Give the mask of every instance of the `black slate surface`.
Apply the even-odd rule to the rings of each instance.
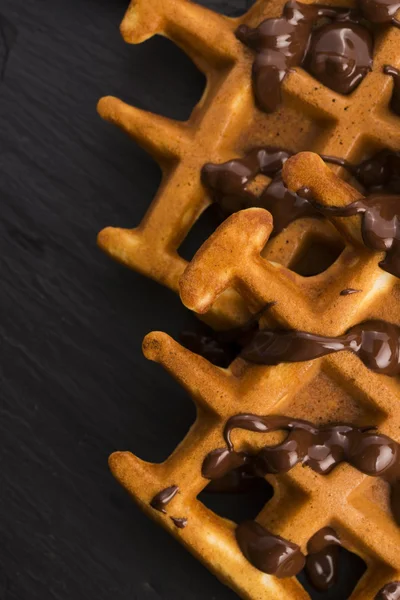
[[[0,0],[0,382],[0,600],[201,600],[232,600],[238,596],[223,586],[164,531],[145,518],[108,473],[107,457],[114,449],[130,449],[149,460],[161,460],[169,454],[194,419],[194,410],[185,393],[159,367],[141,357],[141,339],[150,330],[159,329],[175,335],[193,319],[172,293],[108,260],[95,246],[96,233],[105,225],[133,226],[139,222],[157,189],[161,173],[151,159],[123,134],[100,120],[94,108],[100,96],[111,93],[139,106],[176,118],[186,118],[202,92],[204,79],[185,56],[168,41],[155,38],[136,48],[124,44],[117,29],[129,0]],[[229,14],[245,10],[246,0],[203,0],[203,4]]]

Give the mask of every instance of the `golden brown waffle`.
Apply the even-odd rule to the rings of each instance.
[[[281,580],[256,570],[243,556],[235,540],[234,523],[218,516],[204,506],[196,497],[208,483],[201,475],[202,462],[210,451],[224,446],[222,431],[226,420],[237,413],[280,414],[323,424],[340,421],[361,426],[373,424],[393,439],[400,441],[400,380],[370,372],[354,354],[343,352],[312,361],[271,367],[250,365],[238,357],[227,370],[216,367],[203,358],[188,351],[164,333],[156,332],[145,337],[143,348],[146,357],[163,365],[190,393],[197,407],[197,421],[175,452],[162,464],[146,463],[129,452],[116,453],[109,458],[113,473],[146,512],[165,527],[225,583],[246,600],[301,600],[309,597],[296,578]],[[360,244],[358,219],[337,219],[335,225],[346,240],[346,247],[338,261],[328,271],[307,281],[282,266],[272,264],[260,255],[272,228],[271,217],[264,209],[253,208],[233,215],[222,224],[196,255],[181,280],[181,298],[190,309],[200,312],[207,311],[226,287],[232,286],[241,294],[250,310],[255,311],[270,301],[277,301],[269,311],[275,322],[284,326],[327,335],[342,335],[348,327],[368,318],[384,319],[400,325],[400,281],[377,267],[382,255],[369,251]],[[338,532],[346,548],[362,557],[368,568],[351,596],[351,600],[372,600],[383,585],[400,577],[400,532],[391,515],[386,484],[363,474],[347,464],[340,464],[330,475],[322,476],[299,465],[286,474],[266,477],[274,488],[274,497],[257,516],[257,521],[269,530],[300,545],[304,553],[308,539],[322,527],[330,525]],[[287,161],[283,175],[291,190],[309,186],[318,201],[329,204],[347,205],[360,194],[332,173],[317,155],[303,152]],[[277,436],[234,432],[236,450],[258,449],[267,443],[279,441]],[[160,490],[173,485],[179,486],[179,492],[168,506],[166,516],[150,507],[150,501]],[[176,528],[170,516],[188,518],[186,529]],[[362,289],[360,293],[340,297],[339,292],[348,287]]]
[[[277,145],[296,152],[306,150],[342,157],[354,162],[381,148],[400,149],[400,118],[390,111],[389,104],[393,85],[391,77],[383,74],[382,69],[386,63],[400,68],[400,30],[394,27],[384,27],[377,41],[373,69],[350,96],[342,96],[325,87],[301,68],[295,68],[283,81],[283,104],[272,114],[264,114],[254,106],[250,69],[255,55],[236,39],[234,32],[240,23],[257,26],[263,19],[281,15],[285,0],[260,0],[240,19],[232,19],[212,12],[186,0],[134,0],[129,8],[121,28],[124,39],[130,43],[140,43],[157,33],[166,36],[183,49],[206,76],[207,84],[204,94],[187,122],[179,122],[132,107],[115,98],[107,97],[100,101],[99,112],[106,119],[122,128],[152,155],[162,168],[163,180],[157,195],[139,227],[134,230],[107,228],[99,234],[99,245],[112,257],[178,292],[179,279],[187,264],[177,251],[196,221],[211,202],[200,181],[201,167],[208,162],[220,163],[242,155],[249,149],[259,145]],[[318,227],[309,218],[293,224],[267,246],[265,256],[286,265],[292,264]],[[245,320],[245,308],[236,295],[227,292],[214,307],[208,319],[213,325],[222,326],[226,317]],[[332,231],[327,224],[319,226],[320,236],[332,243]],[[354,0],[330,1],[325,4],[348,6],[354,5]]]

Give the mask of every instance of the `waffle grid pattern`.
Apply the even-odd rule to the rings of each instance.
[[[129,452],[116,453],[109,459],[113,473],[146,512],[161,523],[225,583],[229,585],[245,600],[299,600],[310,598],[296,578],[281,580],[257,571],[243,556],[234,538],[234,524],[208,510],[196,497],[207,484],[201,475],[201,465],[208,452],[223,445],[222,430],[227,419],[236,413],[284,414],[319,422],[324,419],[322,408],[327,399],[320,394],[319,402],[297,406],[296,393],[312,385],[322,375],[329,376],[337,389],[345,389],[358,403],[360,411],[347,421],[361,426],[375,424],[383,432],[399,441],[400,418],[398,408],[400,381],[370,372],[358,358],[347,352],[308,362],[271,367],[246,365],[239,357],[228,369],[221,369],[185,349],[164,333],[156,332],[146,336],[143,347],[146,357],[159,363],[189,391],[197,407],[197,421],[175,452],[162,464],[147,464]],[[378,263],[382,256],[361,248],[357,220],[338,218],[334,225],[346,240],[346,246],[335,272],[325,279],[321,295],[321,282],[304,284],[303,279],[284,267],[272,264],[260,255],[272,228],[272,218],[266,210],[253,208],[233,215],[223,223],[199,251],[181,279],[181,296],[185,305],[198,312],[206,312],[226,288],[233,287],[242,295],[251,312],[273,300],[277,302],[268,317],[280,325],[331,335],[340,335],[350,326],[375,314],[376,302],[390,297],[397,280],[379,268]],[[329,525],[337,530],[346,548],[362,557],[368,567],[351,596],[351,600],[372,600],[384,584],[400,578],[399,530],[390,514],[387,488],[376,479],[369,478],[346,464],[342,464],[326,477],[298,465],[286,475],[266,477],[274,488],[274,496],[257,517],[257,521],[268,529],[299,544],[305,552],[308,539],[320,528]],[[317,155],[302,153],[288,160],[282,174],[289,189],[310,186],[319,202],[344,206],[360,194],[334,174]],[[168,506],[166,516],[154,510],[149,505],[154,494],[171,485],[179,485],[179,492]],[[258,449],[275,438],[235,431],[234,440],[237,450]],[[169,516],[188,518],[188,526],[182,530],[175,527]],[[363,289],[361,293],[343,297],[338,291],[347,287]],[[394,321],[400,325],[399,310]]]
[[[350,96],[341,96],[324,86],[299,67],[294,70],[283,80],[284,102],[277,113],[270,115],[263,114],[255,107],[250,76],[253,54],[235,38],[234,32],[240,23],[257,26],[263,19],[281,14],[284,1],[258,0],[243,18],[233,19],[217,14],[186,0],[135,0],[129,8],[121,28],[125,40],[130,43],[140,43],[157,33],[166,36],[183,49],[208,79],[203,97],[187,122],[179,122],[132,107],[115,98],[106,97],[99,102],[99,112],[106,119],[122,128],[152,155],[162,168],[163,178],[160,188],[144,219],[136,229],[105,228],[99,235],[99,245],[112,257],[178,292],[180,277],[188,263],[177,252],[195,222],[211,202],[200,181],[201,168],[207,162],[220,163],[243,154],[254,145],[276,144],[294,151],[309,150],[348,159],[351,163],[364,158],[366,154],[384,147],[400,150],[400,118],[390,111],[389,106],[393,83],[391,77],[383,74],[383,66],[388,63],[400,69],[400,58],[396,50],[400,43],[400,30],[394,27],[383,27],[376,41],[373,70]],[[264,252],[265,257],[289,266],[316,226],[311,218],[295,223],[269,243]],[[220,327],[229,321],[243,320],[249,315],[239,297],[231,291],[227,291],[212,308],[205,318],[214,326]],[[330,240],[333,232],[325,225],[320,227],[320,236]],[[353,0],[329,1],[325,4],[351,5]]]

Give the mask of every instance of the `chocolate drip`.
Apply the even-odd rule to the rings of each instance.
[[[311,72],[322,82],[340,93],[348,94],[352,92],[371,67],[373,42],[369,31],[364,27],[352,21],[352,15],[349,10],[318,5],[307,5],[291,0],[284,7],[282,17],[264,20],[256,29],[242,24],[236,31],[237,38],[256,52],[252,73],[254,94],[259,108],[268,113],[273,112],[281,102],[281,84],[289,70],[296,66],[300,66],[305,62]],[[313,27],[320,18],[337,19],[341,21],[323,25],[313,33]]]
[[[256,206],[264,207],[262,197],[258,198],[254,193],[247,189],[247,185],[260,173],[278,179],[274,184],[274,191],[277,199],[282,196],[281,187],[295,198],[296,194],[288,192],[279,176],[284,163],[292,154],[286,150],[271,146],[261,147],[250,151],[244,158],[232,160],[220,165],[209,163],[202,168],[202,181],[211,192],[214,200],[219,206],[224,217],[243,209]],[[269,195],[275,195],[271,191]]]
[[[229,343],[235,342],[245,346],[248,343],[258,329],[258,322],[263,315],[272,307],[276,305],[276,301],[272,301],[265,304],[261,309],[251,316],[247,322],[242,325],[226,330],[214,333],[220,342]]]
[[[235,203],[238,197],[241,201],[247,193],[251,202],[255,199],[254,195],[245,189],[246,185],[259,174],[263,174],[269,176],[273,176],[280,172],[285,162],[293,153],[281,148],[272,146],[265,146],[252,149],[242,159],[235,159],[219,165],[208,163],[203,167],[202,174],[203,181],[212,191],[216,191],[225,197],[225,204],[221,204],[222,208],[226,207],[226,211],[230,213],[232,212],[229,206],[229,197]],[[238,210],[235,205],[234,210]]]
[[[185,528],[188,522],[188,519],[186,518],[180,518],[170,517],[173,522],[177,528],[181,529]]]
[[[243,209],[251,207],[263,207],[272,213],[274,224],[274,236],[285,228],[293,221],[302,217],[320,217],[318,211],[305,199],[285,187],[281,175],[282,166],[293,153],[286,150],[271,146],[253,149],[244,158],[232,160],[219,165],[209,163],[204,166],[202,172],[202,181],[211,192],[213,199],[219,206],[224,217]],[[272,181],[267,186],[259,197],[246,188],[256,176],[261,174],[272,177]]]
[[[218,205],[224,218],[240,210],[251,207],[261,207],[272,213],[274,224],[273,236],[277,234],[287,227],[294,220],[306,217],[321,218],[321,211],[312,200],[312,194],[306,195],[289,191],[285,186],[281,176],[281,169],[288,158],[293,154],[289,151],[278,147],[268,146],[252,150],[241,159],[235,159],[222,164],[207,163],[202,170],[202,181],[209,190],[213,199]],[[396,193],[400,193],[400,153],[389,150],[383,150],[358,165],[353,165],[344,159],[327,155],[320,155],[324,161],[344,167],[368,190],[374,192],[382,191]],[[246,188],[261,173],[273,179],[259,196]],[[211,353],[217,350],[210,348]]]
[[[350,163],[346,159],[330,155],[322,154],[320,154],[320,157],[326,162],[340,166],[345,168],[353,172],[354,168],[354,166]]]
[[[156,510],[165,514],[167,513],[165,508],[172,500],[175,496],[179,490],[179,487],[174,485],[164,489],[154,496],[149,505]]]
[[[400,600],[400,582],[393,582],[384,586],[375,597],[375,600]]]
[[[365,245],[374,250],[387,252],[385,259],[379,263],[381,268],[395,276],[400,278],[400,195],[385,195],[376,193],[354,202],[344,207],[326,206],[314,203],[315,207],[326,217],[347,217],[357,215],[362,215],[361,222],[361,233]],[[310,201],[310,194],[307,188],[304,188],[297,193],[304,194]]]
[[[286,439],[278,445],[264,447],[254,455],[247,454],[246,462],[257,476],[261,477],[267,474],[277,474],[289,471],[299,463],[310,468],[320,475],[328,475],[339,463],[346,462],[366,475],[379,477],[391,485],[391,509],[396,523],[400,526],[400,445],[383,434],[376,433],[372,427],[362,428],[344,424],[318,427],[307,421],[280,416],[260,416],[252,414],[240,414],[228,419],[224,429],[225,448],[212,451],[204,460],[202,472],[205,477],[212,479],[220,477],[236,466],[236,460],[243,460],[241,453],[235,451],[231,438],[232,431],[237,428],[262,433],[274,432],[280,430],[289,432]],[[215,456],[218,452],[220,456],[224,453],[224,460],[214,465],[210,455]]]
[[[211,451],[206,457],[202,466],[202,476],[207,479],[219,480],[227,474],[245,465],[249,457],[244,453],[234,453],[230,451],[230,449],[223,448]]]
[[[384,67],[384,73],[388,75],[392,76],[394,85],[393,86],[393,91],[390,105],[392,109],[396,114],[400,115],[400,70],[388,65]],[[397,5],[400,6],[400,3]]]
[[[246,559],[256,568],[268,574],[281,578],[291,577],[297,574],[303,569],[305,562],[305,558],[298,545],[273,534],[256,522],[248,520],[236,527],[236,538],[239,546]]]
[[[179,339],[181,344],[192,352],[205,358],[213,364],[222,368],[227,368],[234,360],[242,347],[235,343],[224,343],[220,341],[214,333],[206,333],[190,331],[185,331],[180,334]]]
[[[361,12],[365,19],[369,20],[372,23],[382,24],[383,23],[391,23],[399,27],[399,21],[394,16],[400,7],[400,2],[392,0],[358,0],[358,5]]]
[[[352,173],[366,189],[370,192],[400,193],[400,152],[395,152],[391,150],[385,149],[380,151],[370,158],[365,160],[355,167],[349,169]]]
[[[251,466],[246,464],[230,471],[218,479],[213,479],[208,485],[205,490],[208,493],[224,493],[228,494],[237,493],[243,493],[259,489],[262,481],[259,477],[256,477],[252,471]]]
[[[281,84],[289,69],[301,64],[307,50],[314,20],[318,17],[318,7],[307,6],[295,1],[290,1],[284,7],[282,17],[266,19],[256,28],[251,28],[246,25],[241,25],[236,32],[238,39],[257,53],[253,65],[253,87],[256,100],[261,110],[271,114],[281,102]],[[327,9],[328,16],[333,13],[333,9]]]
[[[180,334],[180,341],[182,345],[191,351],[207,359],[213,364],[222,368],[227,368],[238,355],[243,347],[248,344],[258,329],[258,321],[265,311],[275,304],[275,302],[268,302],[260,311],[253,315],[247,322],[240,326],[223,331],[216,332],[209,328],[203,327],[204,332],[195,332],[185,331]]]
[[[242,351],[241,357],[246,360],[257,364],[276,365],[283,362],[301,362],[315,359],[333,353],[345,350],[350,351],[357,355],[368,368],[378,373],[395,376],[400,374],[400,327],[384,321],[373,320],[353,326],[344,336],[332,337],[322,336],[295,330],[262,330],[256,333],[249,345]]]
[[[285,186],[283,180],[279,174],[271,182],[260,197],[260,205],[271,213],[273,217],[274,228],[273,233],[275,235],[279,233],[284,229],[292,222],[300,218],[310,217],[319,218],[318,212],[308,201],[297,194],[288,190]]]
[[[349,288],[341,290],[340,295],[343,296],[352,295],[352,294],[361,292],[362,290],[352,288]]]
[[[336,583],[337,579],[338,566],[341,543],[334,529],[330,527],[325,527],[314,534],[307,544],[306,573],[311,584],[319,591],[326,591]]]
[[[370,32],[362,25],[352,22],[336,22],[324,25],[316,30],[312,36],[309,50],[304,63],[305,68],[317,79],[323,84],[338,93],[345,95],[349,94],[356,88],[372,67],[373,41]]]

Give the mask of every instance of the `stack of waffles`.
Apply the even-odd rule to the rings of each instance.
[[[160,364],[188,390],[197,408],[197,420],[173,454],[162,464],[148,464],[129,452],[115,452],[110,458],[111,471],[146,513],[165,527],[241,598],[278,600],[311,598],[296,576],[303,570],[319,593],[335,584],[342,547],[360,556],[366,564],[366,571],[349,597],[353,600],[395,600],[400,597],[400,410],[400,177],[400,31],[396,17],[400,3],[346,0],[321,4],[258,0],[244,16],[232,20],[186,0],[133,0],[121,27],[126,42],[139,43],[156,34],[165,35],[182,48],[208,78],[204,95],[187,122],[178,122],[134,108],[110,96],[99,101],[100,115],[124,129],[158,161],[163,171],[163,182],[142,223],[134,230],[107,228],[99,234],[99,244],[110,256],[179,293],[184,305],[199,314],[216,332],[213,338],[186,348],[163,332],[151,332],[143,342],[144,356]],[[206,508],[197,497],[206,486],[233,491],[250,486],[260,477],[272,484],[275,494],[254,520],[236,524]],[[193,226],[210,204],[217,208],[220,225],[188,264],[177,252]],[[225,353],[228,339],[239,349],[226,367],[216,365],[210,347]]]

